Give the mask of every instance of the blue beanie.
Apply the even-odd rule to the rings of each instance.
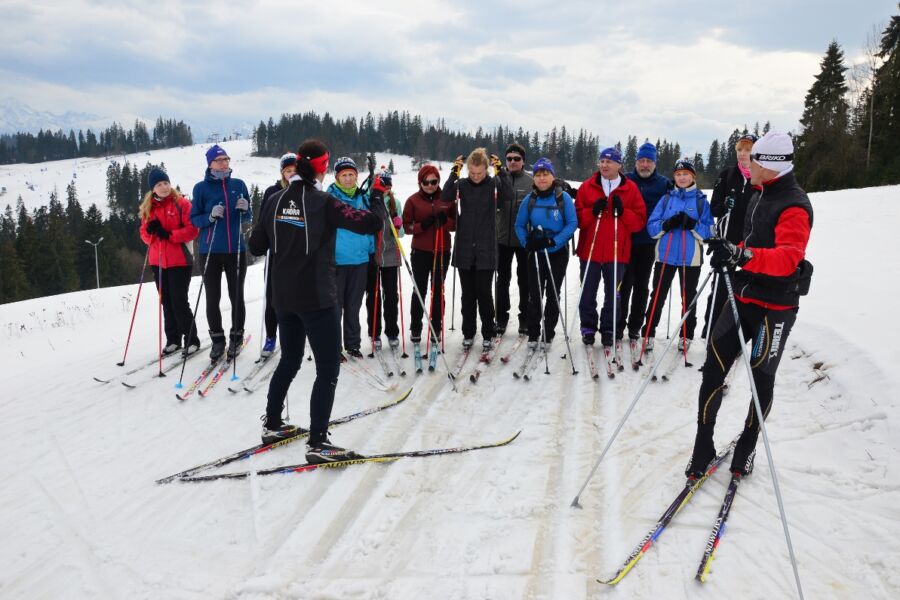
[[[602,150],[599,156],[599,160],[606,159],[610,160],[619,164],[623,163],[620,151],[614,147],[610,147]]]
[[[639,147],[635,160],[645,158],[657,163],[657,149],[655,145],[649,142],[646,142]]]
[[[156,185],[158,183],[163,181],[168,182],[170,181],[169,177],[166,172],[159,168],[152,168],[148,175],[148,184],[151,191]]]
[[[206,151],[206,156],[208,167],[212,162],[212,161],[221,156],[229,157],[227,153],[223,148],[216,144]]]
[[[336,162],[334,167],[334,171],[335,175],[346,169],[352,169],[358,173],[359,171],[357,166],[355,162],[352,158],[346,156],[338,158]]]
[[[551,161],[547,158],[541,157],[533,164],[532,168],[532,172],[536,173],[540,170],[544,170],[549,171],[555,178],[555,170]]]

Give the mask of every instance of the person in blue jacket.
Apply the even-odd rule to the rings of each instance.
[[[621,309],[618,315],[617,339],[622,338],[627,325],[631,353],[635,357],[647,306],[651,275],[655,259],[655,241],[645,227],[632,234],[630,261],[623,278],[620,289]],[[638,148],[634,171],[625,176],[636,184],[646,207],[646,215],[651,216],[660,199],[673,188],[673,183],[667,178],[657,172],[657,147],[648,141]]]
[[[673,175],[676,186],[660,199],[648,220],[647,230],[651,237],[657,240],[655,269],[653,274],[654,288],[645,320],[646,349],[651,349],[664,304],[675,272],[679,272],[682,297],[682,316],[696,294],[702,262],[702,241],[710,237],[713,227],[713,220],[709,204],[704,193],[696,185],[694,164],[687,158],[682,158],[676,162]],[[696,324],[696,311],[692,310],[682,329],[679,351],[686,352],[690,345]]]
[[[375,237],[370,234],[359,234],[347,229],[339,228],[336,235],[335,256],[339,313],[342,321],[343,341],[343,348],[350,357],[361,360],[361,328],[359,315],[366,289],[369,258],[375,253]],[[335,181],[328,187],[327,192],[352,208],[358,210],[370,210],[370,203],[367,191],[358,186],[358,169],[354,159],[347,157],[340,157],[334,165]]]
[[[548,158],[539,158],[532,167],[534,183],[533,190],[521,201],[515,223],[516,236],[527,252],[528,293],[527,322],[529,348],[536,348],[541,332],[541,295],[545,292],[543,342],[548,345],[553,339],[560,312],[558,297],[566,271],[569,256],[567,243],[573,236],[578,226],[573,198],[556,184],[554,167]]]
[[[243,290],[247,264],[246,249],[242,233],[242,224],[251,222],[252,217],[247,186],[242,180],[231,177],[230,158],[222,147],[214,145],[205,153],[208,166],[204,179],[194,186],[192,196],[191,222],[200,229],[199,242],[200,264],[206,264],[203,283],[206,289],[206,314],[212,344],[210,358],[214,361],[219,360],[225,352],[225,338],[220,307],[222,273],[225,274],[232,309],[230,334],[227,355],[231,358],[240,352],[244,335],[245,307]]]

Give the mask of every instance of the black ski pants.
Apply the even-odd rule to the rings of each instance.
[[[361,346],[361,337],[360,312],[366,288],[367,272],[368,266],[366,262],[358,265],[337,265],[336,270],[337,294],[338,307],[343,333],[343,342],[345,350],[359,350]]]
[[[613,326],[613,298],[618,292],[624,275],[628,268],[625,263],[609,263],[589,262],[582,260],[580,264],[580,276],[583,281],[583,288],[579,305],[579,315],[582,333],[595,332],[599,329],[604,340],[612,344]],[[598,315],[597,306],[597,295],[601,280],[604,285],[604,298],[602,307]],[[622,311],[622,304],[620,299],[616,298],[616,311]]]
[[[728,303],[716,318],[707,348],[707,357],[702,369],[703,376],[698,399],[697,432],[694,455],[705,461],[714,455],[713,436],[717,414],[722,402],[722,394],[725,377],[737,359],[741,369],[745,368],[740,357],[742,351],[732,308]],[[787,339],[796,319],[798,309],[772,310],[754,304],[737,302],[742,338],[752,343],[751,360],[752,372],[764,418],[767,418],[772,404],[776,372],[786,348]],[[752,399],[739,441],[734,451],[731,472],[743,470],[755,449],[760,429],[760,425]]]
[[[680,292],[684,294],[682,305],[682,312],[678,314],[678,321],[683,316],[683,312],[692,302],[696,294],[701,268],[700,266],[688,266],[672,265],[656,262],[653,276],[654,287],[647,310],[645,324],[649,323],[649,337],[655,337],[657,327],[660,321],[670,288],[676,272],[679,274]],[[688,340],[693,338],[697,320],[696,315],[696,306],[690,313],[685,323],[685,334]],[[676,335],[682,335],[681,330]]]
[[[196,328],[190,332],[193,319],[188,297],[188,290],[190,285],[192,270],[192,266],[161,268],[151,265],[157,290],[161,292],[161,298],[164,320],[164,330],[166,337],[166,345],[173,344],[187,344],[198,339]]]
[[[543,313],[545,330],[544,341],[549,342],[553,340],[560,313],[559,300],[554,291],[554,286],[558,293],[562,288],[563,283],[569,258],[568,247],[552,253],[538,252],[528,252],[527,263],[528,267],[528,321],[527,325],[529,341],[537,341],[541,334],[541,305],[543,296]],[[550,281],[549,275],[552,275],[553,282]]]
[[[515,256],[516,263],[516,279],[518,295],[518,325],[519,329],[526,327],[528,310],[530,266],[528,262],[527,252],[524,248],[508,246],[502,244],[498,246],[498,261],[496,289],[496,306],[497,312],[496,319],[498,326],[504,327],[508,324],[511,308],[510,291],[512,276],[512,261]]]
[[[228,293],[232,308],[231,321],[232,330],[243,331],[245,320],[244,283],[247,267],[247,257],[245,252],[240,253],[213,253],[209,255],[204,280],[206,291],[206,311],[209,330],[215,332],[223,332],[222,318],[220,308],[222,272],[224,272],[226,280]],[[206,264],[207,256],[201,254],[201,263]]]
[[[730,310],[727,304],[728,300],[726,287],[720,273],[715,273],[711,283],[710,291],[707,302],[704,325],[702,332],[702,338],[708,338],[709,330],[711,326],[711,322],[717,320],[722,310]],[[715,293],[715,298],[712,297]]]
[[[368,327],[367,332],[367,337],[374,335],[376,339],[380,337],[382,332],[382,314],[384,318],[384,331],[388,338],[397,338],[400,330],[398,322],[399,312],[398,277],[398,267],[379,267],[373,259],[368,265],[366,302]]]
[[[656,259],[656,251],[655,244],[632,244],[630,260],[623,279],[620,290],[621,304],[622,308],[617,316],[617,339],[621,339],[627,324],[629,338],[638,338],[642,336],[641,328],[644,322],[649,294],[649,285],[654,263]]]
[[[271,278],[267,276],[266,285],[266,305],[264,313],[265,334],[267,338],[272,338],[276,336],[278,323],[277,316],[272,299],[272,282]]]
[[[310,432],[315,435],[327,433],[328,423],[330,419],[340,367],[340,320],[336,306],[323,310],[300,313],[278,311],[281,357],[271,379],[267,397],[266,418],[269,427],[282,423],[281,415],[288,390],[302,363],[306,341],[308,337],[315,363],[316,373],[310,398]]]
[[[476,309],[481,321],[481,332],[484,339],[491,340],[495,334],[494,310],[492,290],[494,271],[486,269],[480,270],[472,269],[457,269],[461,290],[462,333],[465,339],[474,338],[476,331]]]
[[[431,315],[431,324],[438,336],[442,335],[444,305],[444,281],[450,268],[450,253],[446,252],[437,255],[423,250],[413,249],[411,253],[411,265],[416,286],[427,304],[427,309]],[[420,302],[414,289],[412,290],[410,305],[410,334],[413,339],[421,338],[423,327],[422,320],[426,310]]]

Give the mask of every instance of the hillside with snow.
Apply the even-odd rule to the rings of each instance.
[[[583,346],[572,340],[579,374],[573,377],[557,335],[546,376],[541,366],[530,383],[512,379],[513,364],[490,366],[476,385],[465,376],[454,393],[441,366],[434,374],[395,376],[400,389],[414,386],[409,399],[395,407],[332,429],[332,440],[366,454],[493,442],[523,431],[509,446],[476,452],[241,480],[157,485],[154,480],[258,443],[266,389],[232,394],[225,379],[206,398],[175,399],[178,369],[161,380],[152,368],[132,380],[136,389],[92,380],[117,375],[138,285],[129,285],[0,305],[0,361],[8,384],[0,402],[0,530],[0,598],[172,598],[465,599],[704,598],[779,599],[797,596],[762,442],[755,473],[741,486],[707,584],[693,578],[729,476],[716,472],[615,591],[596,582],[613,574],[680,489],[694,434],[700,376],[696,369],[678,368],[670,382],[651,384],[581,499],[582,511],[569,505],[649,369],[595,382],[587,376]],[[900,598],[900,580],[894,560],[900,553],[900,473],[897,328],[886,309],[900,288],[900,264],[892,258],[893,229],[900,218],[900,186],[812,194],[816,217],[808,257],[816,265],[810,295],[804,298],[779,373],[768,428],[806,599]],[[75,171],[81,201],[104,206],[106,160],[83,160],[0,167],[0,180],[14,200],[22,180],[34,183],[35,193],[22,193],[29,208],[44,203],[53,185],[63,190]],[[152,360],[157,344],[156,296],[150,282],[143,287],[127,367]],[[377,392],[345,368],[338,382],[334,418],[387,402],[400,392]],[[259,350],[263,271],[261,263],[250,268],[246,284],[250,346],[237,362],[237,375],[248,372]],[[746,375],[741,364],[718,417],[717,444],[725,444],[740,428],[750,398]],[[187,191],[203,173],[203,146],[154,152],[145,159],[165,163],[173,181]],[[275,180],[276,160],[250,157],[247,140],[226,144],[236,176],[264,187]],[[236,472],[304,462],[304,444],[299,442],[220,469]],[[291,422],[307,426],[312,363],[305,362],[289,393]],[[396,157],[395,189],[403,199],[416,189],[408,158]],[[566,281],[569,319],[576,318],[577,265],[571,260]],[[447,359],[453,364],[462,344],[457,313],[455,330],[446,332]],[[204,358],[188,362],[183,380],[188,383],[200,372]],[[694,365],[703,364],[703,344],[696,342],[689,356]],[[411,282],[403,273],[404,305],[408,317]],[[193,305],[200,281],[195,277],[189,296]],[[665,346],[663,319],[657,351]]]

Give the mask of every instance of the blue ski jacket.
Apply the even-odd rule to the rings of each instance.
[[[358,265],[368,263],[370,255],[375,253],[375,236],[370,234],[363,234],[355,233],[347,229],[337,228],[335,254],[335,264],[339,266],[344,265]],[[333,183],[328,187],[327,192],[352,208],[359,210],[370,210],[369,196],[358,188],[352,198]]]
[[[515,221],[515,230],[520,243],[524,247],[529,239],[529,233],[534,231],[540,226],[543,230],[544,237],[552,237],[555,243],[553,247],[546,250],[551,253],[567,249],[567,243],[573,236],[578,226],[578,222],[573,200],[569,194],[561,191],[561,197],[564,209],[560,212],[556,197],[556,188],[552,186],[550,190],[541,194],[535,190],[526,195],[520,204]],[[533,207],[529,214],[529,205],[534,194],[537,194]]]
[[[713,219],[709,204],[704,193],[695,186],[685,189],[676,187],[660,199],[648,221],[647,230],[652,237],[658,240],[656,249],[657,261],[676,266],[699,266],[703,263],[702,241],[710,237],[713,227]],[[665,233],[661,227],[667,219],[683,212],[698,222],[691,231],[686,231],[679,227]]]
[[[243,214],[235,208],[236,201],[242,197],[251,200],[246,184],[242,180],[230,177],[221,180],[213,177],[207,168],[204,180],[197,183],[193,189],[190,218],[193,225],[200,229],[199,242],[199,254],[210,254],[238,253],[246,250],[241,234],[241,221],[249,225],[252,221],[252,209],[249,209]],[[213,207],[219,204],[225,205],[225,215],[215,227],[215,234],[213,237],[213,223],[208,219]]]

